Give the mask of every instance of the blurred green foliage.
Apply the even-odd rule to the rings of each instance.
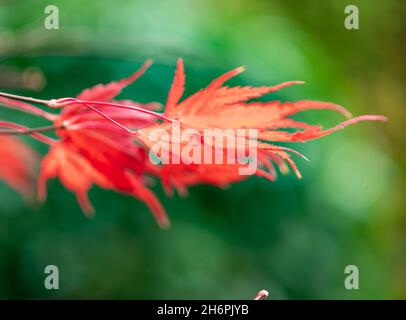
[[[307,85],[285,89],[266,98],[286,100],[311,99],[331,101],[344,105],[355,114],[386,114],[390,120],[387,124],[363,123],[320,140],[302,144],[291,144],[309,157],[311,162],[297,160],[304,177],[300,182],[293,175],[281,177],[274,183],[253,177],[226,190],[205,186],[194,187],[187,198],[166,199],[159,184],[155,188],[170,215],[173,227],[167,231],[159,230],[145,206],[137,200],[93,187],[90,196],[97,210],[95,219],[84,218],[71,194],[56,181],[49,182],[49,198],[45,205],[24,203],[16,194],[0,181],[0,298],[4,298],[218,299],[251,299],[259,289],[268,289],[272,299],[313,299],[406,298],[405,138],[404,134],[406,2],[401,0],[378,1],[352,0],[360,9],[360,30],[344,29],[344,9],[348,1],[238,0],[219,1],[145,0],[130,1],[52,0],[60,12],[60,30],[47,30],[43,27],[45,0],[0,1],[0,90],[11,90],[11,75],[18,77],[27,70],[35,70],[37,85],[29,86],[23,81],[15,81],[14,92],[48,98],[72,96],[89,86],[128,75],[148,57],[157,62],[141,80],[126,90],[122,96],[143,102],[152,101],[165,102],[177,57],[183,57],[186,64],[188,94],[198,90],[218,74],[240,65],[247,66],[247,72],[230,82],[234,84],[267,85],[289,80],[305,80]],[[60,290],[48,291],[43,287],[45,265],[56,264],[60,271]],[[358,265],[360,272],[360,289],[349,291],[344,288],[344,267],[350,264]],[[311,122],[331,125],[343,120],[337,115],[321,111],[298,116]],[[0,110],[1,118],[38,126],[40,120],[12,111]],[[28,142],[45,154],[47,148],[25,137]]]

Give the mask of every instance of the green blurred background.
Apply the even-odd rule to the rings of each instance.
[[[294,175],[282,176],[274,183],[254,177],[223,190],[208,186],[193,187],[188,198],[165,198],[160,185],[154,187],[170,215],[173,227],[165,231],[159,229],[144,204],[125,196],[93,187],[90,194],[97,211],[95,219],[88,219],[80,211],[73,196],[56,179],[49,183],[49,199],[45,205],[26,205],[16,193],[0,181],[0,298],[223,299],[251,299],[259,289],[268,289],[272,299],[315,299],[406,298],[405,140],[404,136],[406,65],[406,2],[401,0],[377,1],[256,0],[200,1],[195,0],[135,1],[80,0],[60,1],[2,0],[0,4],[0,90],[39,97],[52,98],[71,96],[94,84],[120,78],[134,71],[148,57],[156,62],[143,78],[123,92],[122,96],[140,101],[165,101],[177,58],[185,58],[188,94],[206,85],[213,77],[240,65],[246,66],[247,72],[232,80],[232,84],[268,85],[290,80],[305,80],[307,85],[284,89],[265,98],[287,100],[313,99],[337,102],[356,114],[385,114],[391,120],[387,123],[363,123],[319,140],[301,144],[289,144],[308,156],[312,162],[296,160],[305,178],[297,180]],[[323,111],[313,111],[297,116],[311,122],[332,125],[342,120],[341,116]],[[58,265],[60,273],[60,290],[49,291],[44,288],[44,267],[50,264]],[[344,7],[349,4],[357,4],[360,14],[360,30],[344,29]],[[346,290],[344,268],[351,264],[357,265],[360,273],[360,290]],[[46,30],[44,8],[50,4],[59,6],[60,30]],[[1,110],[0,118],[36,126],[41,124],[38,119],[8,110]],[[28,142],[45,154],[46,147],[27,138]]]

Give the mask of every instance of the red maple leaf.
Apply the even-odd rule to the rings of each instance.
[[[38,168],[39,156],[34,150],[17,138],[6,136],[0,136],[0,179],[5,181],[9,185],[23,196],[28,197],[32,195],[35,189],[36,169]]]
[[[102,105],[95,108],[89,108],[92,104],[73,103],[65,107],[55,119],[56,133],[61,139],[53,145],[43,161],[39,184],[40,197],[44,199],[47,179],[53,177],[59,177],[65,187],[75,193],[78,201],[83,211],[88,214],[93,213],[93,208],[87,196],[88,191],[93,184],[97,185],[103,188],[115,190],[135,197],[146,203],[154,214],[157,221],[162,227],[166,227],[169,222],[165,212],[157,197],[145,186],[144,167],[147,160],[146,151],[133,141],[133,135],[109,119],[110,117],[131,128],[138,128],[154,123],[157,119],[145,113],[134,112],[130,109],[122,109],[102,104],[108,102],[119,104],[123,101],[112,101],[125,87],[142,75],[150,64],[148,61],[142,68],[127,78],[104,85],[97,85],[80,93],[76,99],[82,101],[96,101]],[[135,106],[147,109],[156,106],[153,104],[142,106],[138,103],[127,100],[123,102],[128,106]]]
[[[362,121],[387,120],[382,116],[366,115],[353,118],[346,109],[333,103],[313,101],[282,102],[278,101],[262,102],[249,102],[249,100],[291,85],[303,83],[299,81],[292,81],[269,87],[254,87],[244,86],[228,87],[223,85],[226,81],[242,72],[244,68],[238,68],[224,74],[211,82],[207,87],[192,95],[180,102],[185,86],[185,76],[183,62],[180,58],[177,64],[174,80],[167,99],[164,115],[177,123],[181,131],[193,128],[198,130],[202,137],[199,141],[202,145],[202,149],[211,149],[211,154],[218,152],[225,154],[225,150],[213,150],[214,146],[204,141],[203,134],[204,130],[209,129],[237,130],[242,129],[255,129],[259,135],[255,138],[259,168],[254,173],[272,180],[276,179],[276,172],[273,167],[275,163],[284,174],[288,171],[288,165],[292,167],[298,177],[302,177],[290,155],[294,150],[274,145],[273,142],[284,142],[305,141],[318,138],[332,133],[349,125]],[[237,162],[231,165],[224,161],[220,164],[173,164],[171,160],[177,157],[181,157],[182,151],[186,146],[174,138],[173,123],[164,122],[139,130],[139,137],[148,148],[154,148],[157,142],[156,132],[167,133],[168,143],[169,163],[155,170],[161,177],[164,186],[169,193],[172,186],[184,194],[187,186],[202,183],[206,183],[221,186],[240,180],[246,177],[239,174],[238,169],[242,166]],[[311,109],[326,109],[340,112],[349,119],[332,128],[324,129],[319,125],[313,125],[288,118],[299,112]],[[250,141],[250,137],[244,135],[242,145],[247,146]],[[177,148],[172,148],[175,143],[180,144]],[[178,150],[175,155],[173,149]]]

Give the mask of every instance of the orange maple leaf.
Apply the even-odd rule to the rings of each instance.
[[[248,102],[254,98],[258,98],[265,94],[276,91],[291,85],[304,83],[300,81],[292,81],[269,87],[265,86],[259,87],[242,86],[231,87],[223,86],[226,81],[245,70],[241,67],[233,70],[222,75],[213,81],[205,88],[190,96],[184,100],[180,101],[185,89],[185,75],[183,61],[179,59],[175,73],[174,80],[168,95],[164,115],[179,125],[181,131],[193,128],[199,131],[202,136],[200,143],[203,149],[212,149],[216,147],[203,140],[203,130],[210,129],[236,130],[243,129],[255,129],[257,133],[256,142],[257,159],[259,166],[255,174],[272,180],[276,179],[276,172],[273,167],[275,163],[284,174],[288,171],[288,165],[293,168],[298,177],[302,177],[291,157],[291,153],[298,153],[293,150],[272,144],[276,142],[284,142],[305,141],[318,138],[332,133],[349,125],[362,121],[386,121],[385,116],[366,115],[353,118],[351,114],[346,109],[339,105],[327,102],[305,100],[294,102],[282,102],[278,101],[262,102]],[[174,164],[170,162],[156,171],[161,177],[164,185],[169,192],[172,185],[181,192],[185,192],[187,186],[199,183],[207,183],[221,186],[245,178],[239,174],[238,169],[242,165],[238,163],[229,164],[225,163],[212,165],[204,164]],[[313,125],[288,118],[299,112],[312,109],[324,109],[337,111],[349,119],[336,126],[325,130],[319,125]],[[172,144],[179,143],[174,137],[173,123],[166,122],[153,125],[139,130],[138,138],[149,148],[153,148],[156,143],[154,136],[157,132],[166,132],[169,138],[168,147],[171,159],[180,156],[185,145],[181,144],[177,149],[177,155],[173,151]],[[247,146],[251,139],[248,135],[244,135],[242,145]],[[212,150],[213,153],[218,152],[223,154],[224,150]]]

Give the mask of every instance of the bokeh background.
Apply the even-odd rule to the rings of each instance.
[[[232,80],[232,84],[268,85],[290,80],[305,80],[307,85],[288,88],[265,98],[287,100],[314,99],[335,102],[344,105],[355,114],[385,114],[391,120],[387,123],[363,123],[319,140],[301,144],[291,144],[309,157],[312,161],[297,160],[304,177],[298,181],[294,175],[282,176],[274,183],[254,177],[223,190],[208,186],[193,187],[188,198],[165,198],[160,184],[154,188],[170,214],[172,228],[164,231],[159,229],[144,204],[134,199],[94,187],[90,194],[97,211],[95,219],[88,219],[80,211],[73,196],[55,180],[49,183],[49,199],[45,205],[28,204],[0,181],[0,298],[207,299],[251,299],[259,289],[268,289],[272,299],[375,299],[406,298],[405,106],[406,4],[403,0],[374,1],[212,0],[118,1],[80,0],[60,1],[2,0],[0,4],[0,90],[45,98],[73,96],[87,86],[127,76],[147,58],[153,58],[156,62],[143,78],[123,92],[122,96],[143,102],[152,101],[164,102],[170,85],[177,57],[182,57],[186,65],[188,94],[196,91],[222,72],[241,65],[247,67],[247,72]],[[341,116],[324,111],[311,111],[298,117],[314,123],[333,125],[342,120]],[[44,267],[50,264],[58,265],[60,273],[60,290],[49,291],[44,288]],[[349,4],[357,4],[360,14],[360,30],[344,29],[344,7]],[[357,265],[360,273],[360,290],[346,290],[344,268],[351,264]],[[50,4],[59,6],[60,30],[46,30],[44,8]],[[1,118],[35,126],[42,124],[40,120],[14,111],[0,110]],[[43,154],[47,148],[29,139],[24,139]]]

